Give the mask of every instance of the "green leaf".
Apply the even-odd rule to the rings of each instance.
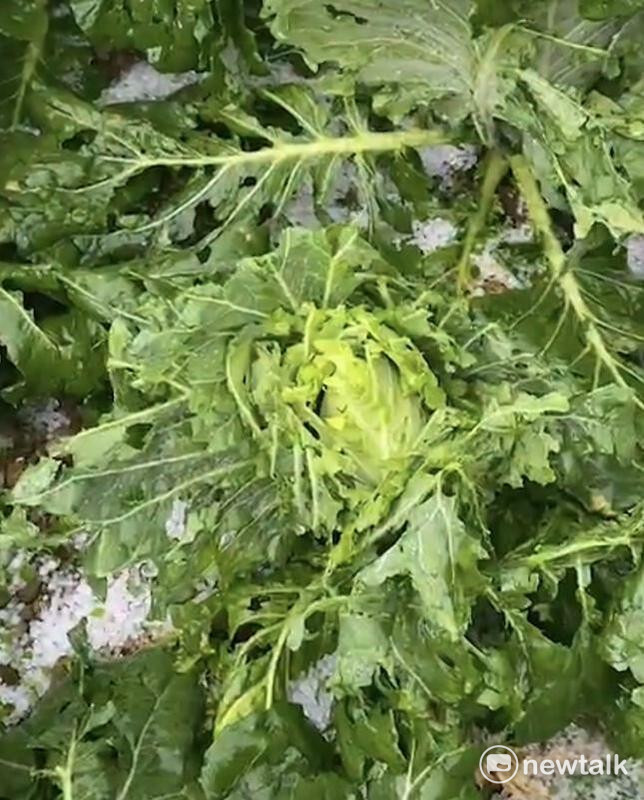
[[[517,743],[549,739],[568,726],[581,714],[592,714],[595,708],[601,708],[602,702],[596,700],[603,692],[606,698],[613,692],[613,675],[604,665],[593,657],[597,643],[588,630],[581,630],[569,648],[548,640],[526,626],[523,631],[526,635],[521,644],[527,649],[528,662],[532,671],[532,686],[521,713],[521,717],[515,725],[515,734]]]
[[[236,723],[227,727],[217,736],[206,754],[201,779],[206,798],[214,800],[226,798],[240,800],[245,797],[279,798],[312,796],[321,800],[330,800],[332,788],[338,791],[348,788],[344,781],[336,775],[324,773],[324,767],[329,765],[330,749],[322,737],[306,725],[300,711],[292,706],[280,705],[267,712],[248,716]]]
[[[181,117],[178,131],[166,132],[127,110],[101,112],[63,90],[41,85],[30,96],[30,114],[35,125],[53,135],[24,148],[24,160],[7,163],[8,179],[3,191],[15,207],[12,236],[26,252],[62,244],[69,236],[88,260],[112,254],[119,256],[131,246],[140,256],[157,237],[182,244],[193,234],[194,209],[205,202],[219,222],[200,240],[202,249],[219,246],[236,232],[238,241],[252,241],[263,212],[270,203],[274,217],[280,218],[299,189],[312,181],[321,206],[341,178],[341,166],[354,160],[359,168],[357,187],[373,218],[377,210],[372,181],[366,179],[378,154],[397,153],[409,147],[420,147],[447,140],[443,131],[418,129],[390,132],[369,132],[363,119],[339,98],[329,110],[321,108],[309,87],[289,86],[282,90],[264,91],[262,98],[285,125],[277,129],[247,114],[241,115],[233,108],[218,103],[214,114],[208,103],[198,107],[204,124],[224,126],[221,139],[193,131],[197,120]],[[158,192],[163,174],[179,177],[171,192],[162,191],[152,207],[140,203],[140,192]],[[250,136],[261,142],[261,149],[246,150],[245,139]],[[288,128],[294,124],[301,130],[296,136]],[[106,213],[111,202],[115,214]],[[72,145],[59,149],[61,144],[72,141]],[[343,119],[339,132],[335,121]]]
[[[28,41],[41,39],[47,28],[47,14],[43,0],[8,0],[4,8],[5,13],[0,24],[0,33],[12,38]]]
[[[593,84],[608,67],[613,38],[624,32],[625,20],[616,18],[611,22],[584,19],[582,4],[576,0],[548,0],[544,2],[520,1],[516,9],[518,17],[532,33],[533,45],[536,50],[536,58],[528,62],[543,78],[549,80],[554,87],[573,87],[585,89]]]
[[[151,650],[118,663],[107,664],[88,670],[80,681],[68,681],[44,698],[37,711],[14,731],[0,737],[0,754],[12,756],[8,787],[3,783],[3,790],[24,786],[24,776],[32,780],[30,770],[36,750],[47,756],[36,783],[46,793],[57,787],[74,800],[112,800],[139,797],[143,800],[179,795],[195,776],[194,753],[202,711],[202,698],[194,674],[179,675],[174,672],[171,657],[158,650]],[[9,794],[10,798],[26,797],[26,794]]]
[[[356,613],[342,613],[339,618],[338,646],[337,653],[338,658],[335,679],[345,692],[355,692],[371,683],[377,670],[381,667],[386,667],[390,662],[389,646],[385,632],[378,620],[370,616]]]
[[[82,624],[70,634],[75,652],[52,670],[53,686],[27,720],[0,737],[0,766],[9,800],[337,800],[474,800],[481,740],[534,743],[574,722],[610,727],[630,753],[642,750],[641,617],[644,291],[641,281],[644,190],[641,3],[564,0],[430,0],[238,2],[234,0],[10,0],[0,26],[0,460],[0,616],[34,632],[59,603],[59,576],[41,576],[54,556],[65,574],[85,581],[111,605],[118,575],[141,570],[151,587],[153,620],[170,619],[155,646],[145,637],[126,643],[136,654],[93,653]],[[167,97],[105,105],[103,90],[142,58],[162,71],[192,70],[190,86]],[[56,441],[38,414],[50,397],[82,427],[74,436]],[[23,675],[16,644],[0,636],[2,687]],[[25,605],[18,579],[42,577],[42,597]],[[39,636],[26,656],[34,659],[45,645]]]
[[[10,515],[0,520],[0,589],[11,584],[11,562],[16,553],[34,552],[42,548],[44,544],[38,527],[28,520],[24,509],[14,508]]]
[[[163,653],[151,651],[138,657],[134,663],[109,672],[98,679],[109,680],[112,699],[116,710],[112,723],[121,738],[118,742],[118,765],[120,774],[116,796],[124,800],[129,797],[160,798],[172,792],[179,792],[194,773],[194,749],[202,707],[201,693],[194,674],[175,674],[170,657]]]
[[[0,47],[3,54],[7,53],[9,59],[0,58],[2,81],[0,87],[0,131],[4,128],[16,129],[22,121],[23,110],[26,96],[36,71],[44,47],[49,21],[44,0],[8,0],[0,27]]]
[[[34,789],[34,773],[36,766],[34,754],[29,748],[27,738],[22,731],[14,731],[0,736],[0,764],[3,776],[3,793],[11,800],[31,797],[30,791]]]
[[[315,68],[323,62],[337,63],[342,69],[354,71],[363,82],[382,85],[391,81],[404,85],[426,84],[427,97],[462,96],[467,90],[467,80],[475,64],[475,52],[470,41],[471,36],[468,19],[473,7],[470,0],[456,0],[450,3],[441,1],[428,8],[415,0],[409,0],[402,9],[392,3],[382,3],[376,8],[366,7],[364,3],[342,0],[331,8],[311,2],[293,2],[289,0],[270,0],[264,4],[264,11],[271,21],[271,29],[278,40],[286,41],[302,49],[311,67]]]
[[[475,43],[470,18],[474,10],[473,0],[440,0],[428,6],[420,0],[408,0],[402,5],[390,1],[371,7],[362,2],[344,0],[329,7],[312,1],[266,0],[263,13],[269,18],[272,32],[276,38],[298,48],[312,69],[328,63],[354,76],[358,81],[376,89],[375,104],[379,111],[398,119],[418,105],[426,107],[439,103],[437,110],[452,120],[459,121],[469,113],[473,114],[478,130],[486,140],[491,134],[491,120],[509,87],[500,74],[508,55],[508,28],[499,30]]]
[[[64,471],[58,480],[49,487],[29,493],[36,480],[26,476],[16,488],[13,500],[27,506],[41,506],[52,513],[72,515],[84,525],[100,534],[87,556],[92,574],[103,577],[126,564],[143,558],[157,556],[164,552],[167,539],[165,527],[174,499],[190,497],[194,491],[229,485],[231,477],[239,481],[239,476],[252,467],[252,460],[236,452],[214,454],[202,449],[187,451],[184,442],[171,440],[162,454],[158,452],[153,438],[151,449],[157,453],[153,458],[124,446],[130,458],[115,460],[109,469],[79,468]]]
[[[334,720],[338,733],[340,750],[346,770],[353,780],[362,780],[366,760],[384,763],[394,772],[403,771],[405,767],[405,760],[399,748],[398,739],[393,713],[375,708],[367,710],[352,707],[349,703],[336,707]]]
[[[0,332],[0,340],[7,349],[10,358],[26,378],[41,384],[46,378],[45,370],[49,365],[58,361],[60,357],[58,348],[52,339],[45,334],[35,322],[32,315],[24,308],[21,295],[0,288],[0,310],[2,317]]]
[[[111,322],[119,316],[127,318],[132,314],[137,304],[138,293],[137,288],[131,279],[111,268],[77,269],[57,272],[55,276],[73,306],[100,321]]]
[[[53,393],[61,389],[73,395],[85,396],[102,380],[104,373],[102,350],[104,334],[101,327],[75,312],[45,319],[41,326],[37,324],[32,314],[24,307],[22,296],[16,292],[10,292],[0,287],[0,311],[2,318],[0,325],[0,342],[6,347],[10,359],[22,374],[28,387],[39,394]]]
[[[165,70],[179,72],[210,65],[210,59],[214,53],[215,43],[212,33],[214,25],[210,4],[204,0],[193,2],[178,0],[169,3],[155,2],[148,6],[128,0],[124,3],[115,4],[107,0],[72,0],[70,4],[78,25],[98,47],[110,46],[119,49],[136,48],[145,52],[152,63]]]
[[[642,9],[644,5],[640,0],[580,0],[580,10],[582,14],[590,19],[597,20],[601,20],[618,16],[633,14]]]
[[[508,461],[501,460],[503,467],[497,475],[499,480],[512,486],[519,486],[527,479],[544,485],[555,481],[554,456],[561,450],[554,423],[558,416],[569,410],[569,401],[562,393],[552,392],[542,397],[538,397],[524,393],[515,394],[509,386],[500,385],[494,388],[492,397],[485,407],[479,426],[491,434],[492,445],[491,466],[498,462],[498,452],[508,452]]]
[[[378,254],[359,236],[357,229],[347,226],[336,230],[322,231],[318,233],[295,229],[287,229],[279,249],[257,263],[258,270],[266,275],[275,288],[279,304],[297,311],[306,300],[322,307],[338,306],[349,297],[361,281],[361,272],[366,271],[379,260]]]
[[[420,597],[426,619],[432,627],[454,639],[462,635],[470,619],[472,601],[477,592],[481,590],[484,582],[477,568],[478,561],[485,557],[485,549],[469,534],[458,516],[455,498],[438,491],[410,514],[408,528],[397,543],[372,564],[359,573],[359,580],[368,586],[378,586],[392,576],[405,575],[409,577]]]
[[[644,627],[644,569],[640,566],[625,582],[618,598],[615,603],[602,636],[602,656],[617,670],[621,672],[629,670],[638,683],[644,683],[644,649],[642,645],[642,631]]]

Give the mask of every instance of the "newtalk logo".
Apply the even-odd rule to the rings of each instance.
[[[503,784],[513,780],[521,769],[522,776],[592,775],[607,776],[629,775],[625,760],[620,760],[617,755],[606,755],[602,758],[590,759],[583,755],[573,759],[519,758],[513,750],[506,746],[499,745],[489,747],[482,755],[480,761],[480,770],[487,781],[497,784]]]

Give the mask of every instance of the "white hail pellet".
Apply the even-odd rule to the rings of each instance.
[[[439,217],[435,219],[423,222],[415,220],[412,226],[413,233],[411,241],[425,254],[430,254],[453,243],[458,237],[458,230],[456,226],[448,220]]]
[[[127,645],[147,637],[151,605],[151,586],[138,569],[134,568],[108,578],[105,603],[98,599],[87,582],[74,570],[62,566],[51,558],[45,558],[34,565],[39,575],[46,580],[46,593],[40,602],[36,615],[23,632],[22,613],[26,605],[14,598],[0,613],[0,664],[14,669],[19,677],[19,683],[11,687],[0,681],[0,704],[10,709],[3,719],[4,724],[13,724],[25,716],[36,701],[49,687],[53,668],[63,658],[73,653],[69,635],[82,621],[86,620],[88,641],[93,650],[107,654],[117,654]],[[22,566],[24,560],[20,558],[15,562]]]
[[[439,178],[441,182],[441,188],[448,190],[453,187],[455,174],[468,171],[474,167],[479,159],[476,147],[469,145],[459,147],[451,145],[441,145],[439,146],[425,148],[419,151],[423,166],[428,175]]]
[[[639,279],[644,279],[644,235],[632,235],[627,241],[627,258],[628,268],[635,277]]]
[[[160,73],[152,66],[143,60],[134,64],[106,89],[102,93],[98,103],[103,106],[114,104],[164,99],[181,89],[198,82],[202,76],[193,70],[183,73]]]
[[[109,581],[105,603],[102,608],[97,609],[88,620],[87,627],[88,639],[93,649],[115,651],[144,634],[146,622],[151,608],[151,597],[149,588],[134,571],[126,571]]]
[[[288,697],[291,702],[301,706],[304,714],[318,730],[322,732],[327,729],[330,724],[333,704],[333,696],[327,688],[327,682],[336,669],[337,657],[332,654],[323,657],[303,675],[290,683],[288,690]]]
[[[169,538],[179,540],[183,538],[186,528],[188,505],[184,500],[174,499],[170,513],[165,524],[165,529],[166,533]]]
[[[68,415],[62,410],[58,400],[51,398],[44,402],[26,405],[19,410],[18,415],[19,420],[36,434],[50,440],[69,428],[71,421]]]

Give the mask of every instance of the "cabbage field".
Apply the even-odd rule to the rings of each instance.
[[[0,800],[523,800],[571,797],[569,782],[485,770],[481,755],[492,745],[511,747],[519,758],[608,753],[627,760],[629,780],[581,783],[580,798],[644,798],[644,239],[644,0],[3,0],[0,10]]]

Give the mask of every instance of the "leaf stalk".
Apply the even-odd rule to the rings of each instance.
[[[508,170],[508,164],[506,160],[498,150],[493,150],[488,153],[484,166],[484,174],[477,211],[471,219],[468,225],[461,255],[457,267],[457,277],[459,289],[463,291],[470,285],[472,277],[471,272],[471,257],[476,242],[484,228],[492,206],[498,186]]]

